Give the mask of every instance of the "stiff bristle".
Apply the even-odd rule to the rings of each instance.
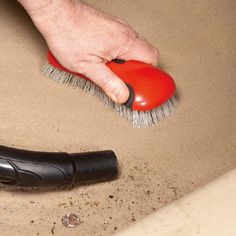
[[[91,95],[99,97],[102,102],[107,106],[111,107],[122,116],[128,120],[136,127],[140,128],[145,127],[149,127],[160,122],[162,120],[168,117],[173,113],[174,113],[177,102],[174,96],[162,105],[152,110],[148,111],[134,111],[130,109],[125,106],[114,102],[104,93],[102,89],[92,82],[79,77],[68,72],[63,71],[58,69],[48,63],[44,65],[42,71],[43,75],[54,80],[59,83],[63,84],[67,84],[72,86],[76,88],[78,87],[82,89],[86,92],[89,92]]]

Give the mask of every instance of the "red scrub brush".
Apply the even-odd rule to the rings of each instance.
[[[79,87],[93,95],[98,96],[105,105],[109,105],[115,109],[121,116],[125,116],[135,127],[148,127],[159,122],[173,113],[175,109],[176,101],[174,95],[176,87],[172,78],[166,73],[155,67],[141,62],[135,61],[114,60],[106,64],[115,74],[125,82],[128,87],[130,92],[130,96],[128,100],[125,104],[118,104],[114,102],[95,84],[88,78],[81,74],[69,71],[59,63],[50,51],[47,54],[48,63],[44,66],[42,71],[44,75],[60,83],[70,84],[75,87]]]

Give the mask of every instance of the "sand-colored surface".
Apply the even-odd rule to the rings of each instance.
[[[146,1],[116,0],[89,0],[88,3],[125,19],[138,31],[159,48],[161,55],[161,66],[174,77],[177,84],[179,105],[175,115],[157,126],[147,129],[135,129],[125,120],[103,105],[95,98],[44,78],[40,74],[40,69],[44,62],[47,48],[43,39],[34,27],[23,9],[12,0],[0,0],[0,143],[3,145],[35,150],[77,152],[95,150],[113,149],[117,154],[121,167],[121,176],[117,181],[87,186],[77,187],[71,190],[37,191],[18,191],[1,187],[0,192],[0,235],[68,235],[109,235],[132,224],[169,203],[183,196],[213,179],[236,167],[236,118],[236,83],[235,79],[236,69],[236,2],[232,0],[224,1],[216,0],[204,1],[152,0]],[[61,225],[61,216],[71,212],[78,214],[83,222],[79,227],[72,230]]]

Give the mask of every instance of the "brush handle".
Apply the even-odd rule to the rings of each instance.
[[[106,64],[112,71],[128,85],[131,95],[126,105],[133,110],[142,111],[148,111],[160,106],[170,99],[174,94],[176,87],[172,77],[165,72],[151,65],[142,62],[136,61],[127,61],[116,59]],[[82,74],[70,71],[61,65],[50,51],[47,53],[47,58],[50,65],[62,71],[67,72],[84,79],[91,80]]]
[[[66,153],[38,152],[18,149],[0,146],[0,182],[11,185],[24,186],[43,186],[48,185],[52,186],[61,185],[71,185],[76,182],[86,182],[108,180],[116,178],[118,173],[117,164],[117,159],[115,153],[112,151],[103,151],[83,153],[76,153],[70,154]]]

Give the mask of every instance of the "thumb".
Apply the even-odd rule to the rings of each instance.
[[[147,63],[148,64],[150,64],[154,66],[157,66],[159,58],[159,53],[157,49],[149,43],[143,38],[137,36],[134,40],[132,44],[128,49],[129,50],[125,52],[120,54],[119,57],[125,60],[135,60]]]
[[[128,100],[129,96],[129,91],[127,87],[124,82],[111,71],[106,65],[102,63],[98,63],[94,64],[89,63],[85,66],[83,74],[96,84],[115,102],[120,104],[124,103]]]

